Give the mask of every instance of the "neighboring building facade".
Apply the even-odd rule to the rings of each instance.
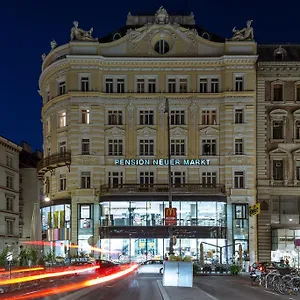
[[[18,252],[19,232],[19,153],[21,152],[22,148],[13,142],[1,136],[0,137],[0,251],[8,247],[15,252]]]
[[[49,241],[56,241],[62,245],[55,248],[56,255],[66,255],[70,243],[79,244],[79,251],[90,252],[90,245],[96,245],[104,249],[108,258],[117,259],[122,255],[128,257],[162,257],[169,251],[168,230],[164,225],[164,208],[168,206],[168,163],[160,160],[168,157],[167,121],[165,99],[169,100],[171,158],[175,160],[172,167],[173,197],[173,207],[177,208],[177,225],[174,231],[176,238],[175,253],[199,258],[200,244],[204,241],[205,260],[220,259],[218,251],[223,246],[223,262],[236,254],[241,243],[245,252],[250,253],[250,261],[256,261],[256,219],[248,216],[248,206],[256,203],[256,44],[251,37],[244,41],[241,33],[236,32],[236,40],[226,40],[202,29],[195,24],[194,15],[184,16],[170,16],[162,8],[153,16],[134,16],[128,14],[126,26],[118,31],[101,39],[93,39],[89,32],[81,31],[75,22],[71,34],[71,42],[58,47],[52,42],[52,50],[44,59],[39,85],[43,101],[42,115],[44,142],[44,158],[38,166],[39,177],[44,180],[45,195],[50,201],[42,201],[43,228]]]
[[[40,200],[44,198],[42,197],[43,190],[43,181],[38,180],[37,173],[37,166],[38,162],[42,159],[42,152],[37,150],[33,153],[31,146],[24,142],[21,143],[22,150],[19,156],[20,179],[19,210],[19,218],[20,230],[19,235],[20,241],[32,240],[32,217],[35,203],[40,204]]]
[[[294,239],[300,239],[300,132],[300,78],[299,74],[300,62],[300,47],[296,45],[259,45],[258,50],[259,58],[257,76],[257,175],[258,200],[261,204],[261,212],[258,216],[258,257],[259,261],[279,260],[287,257],[291,264],[298,266],[298,253],[294,245]]]

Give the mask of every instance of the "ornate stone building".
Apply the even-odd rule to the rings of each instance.
[[[300,65],[300,48],[296,45],[258,45],[259,59],[258,63],[257,100],[257,172],[258,200],[261,204],[261,212],[258,216],[258,257],[260,261],[277,260],[288,258],[291,263],[295,264],[299,254],[295,253],[294,239],[300,239],[299,213],[300,205],[299,189],[300,175],[300,85],[299,69]]]
[[[233,31],[233,39],[226,40],[197,26],[193,14],[185,16],[171,16],[161,7],[154,16],[134,16],[128,13],[126,26],[100,39],[92,38],[93,29],[84,32],[75,21],[69,43],[59,46],[52,40],[50,53],[43,56],[43,64],[39,84],[43,103],[42,114],[44,142],[44,158],[38,168],[38,175],[44,180],[47,202],[43,202],[43,226],[49,241],[59,241],[63,247],[55,247],[56,254],[64,255],[64,245],[68,246],[70,242],[78,244],[80,251],[90,252],[90,245],[96,245],[107,251],[107,257],[114,259],[122,257],[162,257],[168,250],[168,230],[164,225],[164,208],[168,206],[168,162],[161,160],[168,158],[167,119],[165,101],[168,97],[170,126],[170,148],[172,161],[173,207],[177,207],[177,225],[174,232],[176,238],[175,252],[199,258],[200,243],[204,242],[205,261],[220,260],[220,248],[223,252],[222,260],[233,258],[241,245],[246,254],[250,252],[251,261],[256,260],[256,221],[248,215],[248,205],[256,204],[256,130],[256,44],[253,39],[253,31],[250,20],[245,29]]]

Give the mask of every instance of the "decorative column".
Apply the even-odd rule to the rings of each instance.
[[[273,158],[270,157],[269,161],[270,165],[269,164],[270,168],[269,166],[270,170],[270,185],[272,185],[273,187],[274,183],[273,170]]]
[[[161,99],[159,106],[159,113],[160,125],[162,129],[164,128],[165,118],[165,107],[166,103],[165,105],[166,100],[165,99]]]
[[[195,128],[196,124],[196,119],[197,107],[196,100],[192,100],[190,107],[191,115],[191,123],[193,128]]]
[[[134,107],[135,109],[133,102],[133,100],[129,100],[129,103],[127,109],[128,107],[128,120],[129,128],[132,129],[133,129],[134,117]]]
[[[289,163],[289,157],[287,157],[283,159],[284,176],[284,186],[288,186],[288,171],[289,167],[288,169]]]

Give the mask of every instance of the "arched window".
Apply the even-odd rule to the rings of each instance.
[[[170,47],[168,43],[166,42],[168,41],[163,40],[159,40],[155,45],[154,50],[159,54],[163,54],[161,55],[168,53],[170,49]]]
[[[277,80],[271,83],[272,90],[271,93],[271,97],[272,101],[276,102],[285,100],[284,99],[284,82],[280,81],[281,80]]]
[[[209,40],[211,39],[209,33],[205,32],[202,34],[202,38]]]
[[[275,60],[279,61],[283,61],[287,54],[285,48],[284,50],[281,46],[275,50],[273,54]]]
[[[270,141],[284,141],[286,136],[286,123],[287,113],[285,110],[279,109],[274,109],[270,114],[271,128],[271,132]]]

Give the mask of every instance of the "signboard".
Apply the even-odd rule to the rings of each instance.
[[[7,252],[6,256],[6,260],[10,262],[13,260],[13,253],[11,252]]]
[[[249,212],[250,216],[254,216],[259,214],[261,210],[260,209],[260,203],[258,203],[252,206],[250,206]]]
[[[295,247],[300,247],[300,239],[295,239],[294,242]]]
[[[114,162],[115,165],[126,166],[142,166],[146,165],[167,166],[169,165],[169,160],[167,159],[115,159]],[[180,165],[196,165],[205,166],[210,165],[210,160],[208,159],[204,159],[198,158],[196,159],[170,159],[170,164],[171,166]]]
[[[176,208],[165,208],[165,224],[166,226],[171,225],[177,225],[177,212]]]

